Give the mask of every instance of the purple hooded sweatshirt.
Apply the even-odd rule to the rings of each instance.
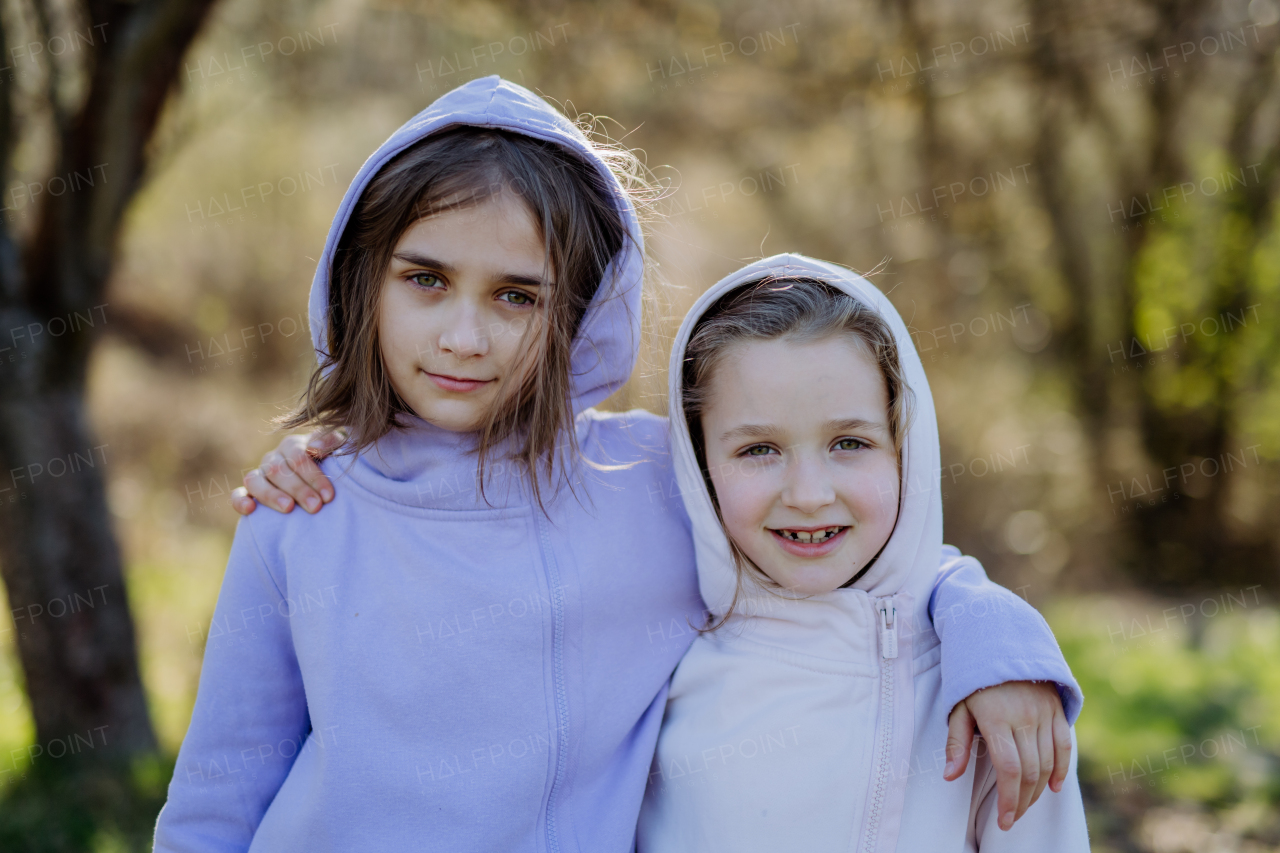
[[[575,338],[571,361],[575,430],[584,457],[609,467],[574,466],[573,486],[544,489],[545,514],[536,507],[522,469],[496,462],[482,498],[476,486],[475,436],[440,429],[415,418],[360,455],[329,458],[321,466],[335,482],[337,497],[318,514],[259,512],[240,520],[208,636],[198,697],[156,832],[156,851],[480,851],[630,851],[672,673],[703,620],[689,521],[675,482],[665,419],[643,411],[611,415],[590,409],[622,385],[634,369],[640,338],[642,259],[636,215],[617,182],[569,120],[523,87],[490,76],[472,81],[439,99],[392,135],[360,168],[334,219],[312,287],[310,313],[317,352],[323,352],[330,265],[342,230],[367,183],[390,158],[432,133],[457,125],[497,128],[564,145],[598,166],[615,193],[632,238],[610,266]],[[952,562],[935,593],[934,612],[949,614],[943,636],[944,695],[959,700],[974,690],[1010,679],[1055,680],[1073,720],[1080,694],[1046,624],[1023,600],[988,582],[976,561]]]

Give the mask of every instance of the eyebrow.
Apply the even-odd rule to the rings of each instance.
[[[776,432],[774,427],[763,425],[746,424],[731,429],[723,433],[720,437],[721,442],[736,438],[766,438],[773,437]]]
[[[884,423],[877,421],[870,421],[858,418],[831,421],[824,425],[825,430],[834,432],[867,430],[876,431],[887,431],[887,427]]]
[[[887,428],[883,423],[857,418],[851,418],[829,421],[823,425],[823,430],[827,432],[853,432],[866,430],[887,432]],[[729,429],[721,435],[719,440],[723,442],[731,439],[742,438],[771,438],[776,436],[778,432],[777,428],[771,425],[745,424]]]
[[[409,264],[436,269],[448,275],[457,274],[457,268],[450,264],[425,256],[410,252],[395,252],[392,257]],[[548,284],[542,278],[529,276],[509,272],[494,278],[495,283],[519,285],[529,287],[538,288]]]

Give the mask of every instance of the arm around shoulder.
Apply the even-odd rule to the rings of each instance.
[[[1008,681],[1047,681],[1056,683],[1068,723],[1073,725],[1080,712],[1084,697],[1045,619],[1023,598],[988,579],[980,563],[951,546],[944,546],[942,563],[930,603],[930,615],[942,645],[942,696],[949,709],[976,691]]]

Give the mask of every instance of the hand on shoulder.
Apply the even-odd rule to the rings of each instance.
[[[265,454],[259,467],[252,470],[244,477],[244,486],[233,490],[230,498],[233,508],[242,515],[250,515],[260,503],[284,513],[290,512],[296,503],[312,514],[317,512],[335,496],[333,485],[316,464],[343,444],[344,436],[337,432],[318,432],[307,435],[289,435],[283,438],[278,446]]]

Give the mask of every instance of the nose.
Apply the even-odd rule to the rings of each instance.
[[[794,454],[786,470],[784,487],[781,496],[782,503],[805,514],[813,514],[835,501],[835,489],[826,466],[823,461],[805,453]]]
[[[467,301],[463,300],[453,306],[437,339],[437,347],[441,353],[447,353],[461,359],[486,355],[489,351],[489,340],[487,330],[476,307]]]

